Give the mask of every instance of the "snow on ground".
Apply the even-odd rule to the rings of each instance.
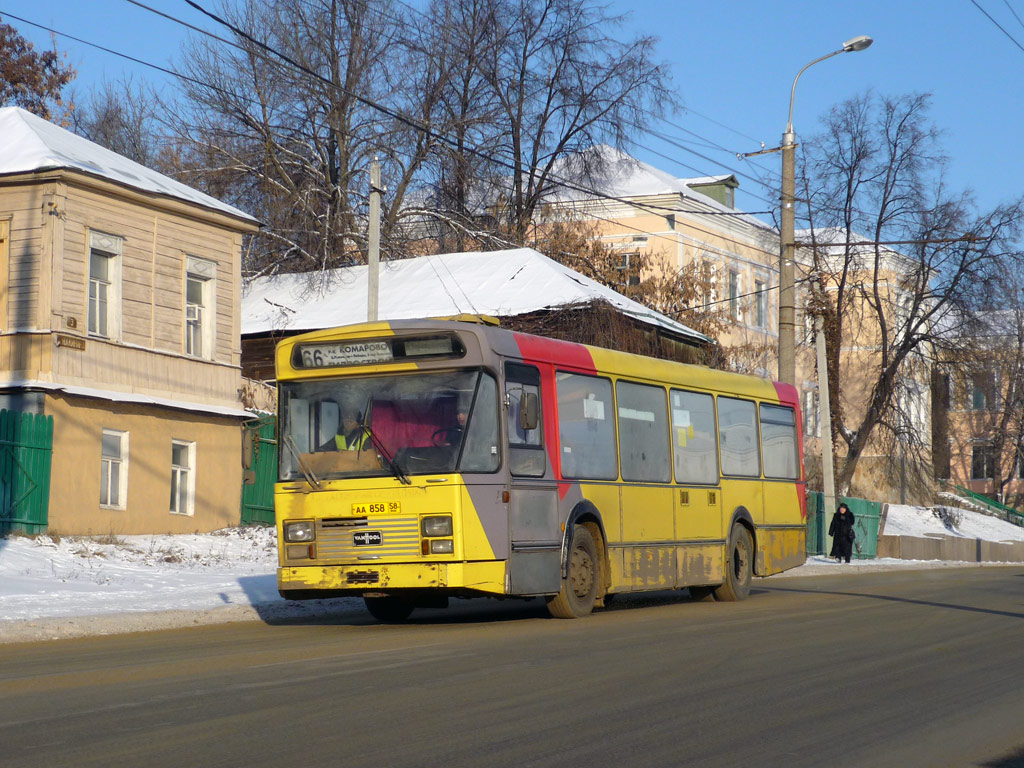
[[[208,534],[105,537],[101,539],[35,537],[0,538],[0,642],[130,631],[224,621],[363,613],[362,601],[353,598],[302,602],[284,601],[276,589],[276,534],[272,528],[233,528]],[[960,517],[946,515],[945,522],[930,509],[890,505],[884,533],[917,536],[944,534],[995,541],[1024,540],[1024,529],[972,511],[956,510]],[[811,557],[806,564],[781,576],[803,576],[901,568],[978,567],[970,563],[942,563],[934,561],[860,560],[841,566],[826,557]]]

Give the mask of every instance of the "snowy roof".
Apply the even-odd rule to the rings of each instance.
[[[708,337],[528,248],[514,250],[444,254],[383,263],[379,283],[379,318],[385,320],[443,317],[466,313],[506,317],[604,300],[624,314],[674,334],[704,343]],[[365,322],[367,315],[367,266],[357,266],[310,274],[287,274],[254,279],[247,285],[242,298],[242,334],[275,331],[303,331]]]
[[[545,201],[557,203],[597,199],[602,196],[619,199],[674,194],[720,213],[727,213],[749,225],[764,229],[772,229],[769,225],[753,216],[748,215],[720,203],[694,187],[723,182],[736,178],[731,175],[678,178],[615,148],[602,144],[568,157],[554,165],[552,175],[555,189],[545,197]],[[592,166],[587,175],[583,173],[584,166]],[[564,180],[568,182],[560,187],[558,182]],[[594,195],[585,191],[593,188]]]
[[[72,169],[125,185],[134,189],[166,196],[198,205],[254,223],[256,219],[238,209],[107,149],[18,107],[0,108],[0,175],[39,172],[52,169]]]

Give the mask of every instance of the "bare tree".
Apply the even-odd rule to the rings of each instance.
[[[12,26],[0,22],[0,106],[18,106],[46,119],[53,119],[53,109],[63,107],[62,94],[64,87],[74,79],[76,73],[72,67],[64,62],[64,57],[56,49],[40,52]]]
[[[388,191],[383,242],[402,208],[402,196],[430,148],[431,132],[416,129],[432,110],[419,102],[434,97],[433,73],[406,61],[409,51],[397,34],[408,26],[391,0],[251,0],[223,11],[230,28],[230,43],[205,38],[192,41],[182,60],[184,113],[190,118],[179,126],[183,169],[196,183],[256,215],[267,225],[246,269],[250,273],[314,270],[355,263],[364,256],[366,238],[367,170],[371,159],[379,154]]]
[[[824,132],[803,145],[802,182],[808,206],[806,248],[810,255],[811,313],[823,316],[827,340],[834,439],[843,449],[836,482],[841,493],[849,492],[858,463],[869,445],[913,442],[927,430],[905,419],[923,411],[914,401],[928,380],[925,363],[937,346],[952,343],[942,324],[952,316],[983,305],[1001,272],[1020,267],[1023,258],[1017,243],[1024,214],[1022,199],[979,213],[969,192],[949,191],[944,176],[946,162],[939,145],[939,132],[928,122],[928,97],[918,94],[885,99],[870,95],[844,102],[827,114]],[[853,356],[842,347],[868,350]]]
[[[503,214],[513,238],[522,243],[539,203],[561,181],[554,169],[569,155],[583,158],[599,156],[582,151],[603,142],[624,148],[630,135],[676,103],[667,70],[653,60],[655,38],[644,36],[624,43],[614,35],[624,21],[590,0],[493,0],[492,42],[486,49],[487,57],[480,61],[480,72],[499,111],[500,160],[507,170],[502,170]],[[588,168],[579,168],[575,180],[586,180]]]
[[[71,127],[74,132],[112,151],[148,167],[161,170],[161,158],[165,145],[160,134],[159,115],[159,98],[152,88],[128,78],[120,81],[107,81],[83,98],[78,98],[71,113]]]

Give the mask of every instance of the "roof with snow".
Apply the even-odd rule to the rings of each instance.
[[[700,191],[698,187],[719,183],[735,182],[735,177],[731,175],[679,178],[603,143],[556,162],[552,171],[552,191],[545,196],[546,202],[559,203],[599,199],[603,197],[624,200],[639,197],[675,194],[686,200],[705,206],[715,212],[726,213],[750,225],[763,229],[773,229],[769,225],[753,216],[724,205]]]
[[[443,254],[382,263],[379,284],[379,318],[385,320],[443,317],[466,313],[508,317],[602,301],[628,316],[672,334],[700,343],[710,341],[706,336],[528,248],[501,251]],[[242,303],[242,335],[281,331],[297,332],[365,322],[367,316],[368,268],[364,265],[315,273],[289,274],[254,279],[244,289]]]
[[[40,172],[55,169],[70,169],[121,184],[134,189],[165,196],[197,205],[254,223],[258,223],[256,219],[238,209],[107,149],[18,107],[0,108],[0,175]]]

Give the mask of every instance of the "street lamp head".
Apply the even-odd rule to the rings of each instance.
[[[842,50],[845,52],[852,52],[861,51],[871,46],[873,42],[872,37],[862,35],[850,39],[842,44]]]

